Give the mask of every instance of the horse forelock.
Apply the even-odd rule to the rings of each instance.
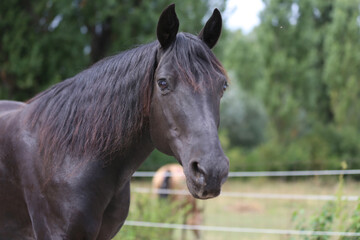
[[[205,43],[196,36],[188,33],[178,33],[176,39],[176,40],[172,46],[172,51],[170,51],[169,58],[175,63],[175,67],[179,76],[179,79],[184,80],[196,90],[200,90],[202,88],[213,89],[218,81],[228,81],[227,73],[222,65]]]
[[[28,101],[32,110],[27,120],[31,129],[36,129],[38,133],[39,148],[45,159],[52,159],[54,154],[61,156],[67,154],[79,157],[87,154],[96,157],[107,157],[120,151],[137,139],[142,133],[143,126],[148,124],[153,78],[156,65],[156,52],[159,46],[157,42],[153,42],[102,60],[73,77],[57,84]]]

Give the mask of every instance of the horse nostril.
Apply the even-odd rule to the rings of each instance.
[[[194,175],[197,179],[201,179],[203,180],[204,176],[205,178],[206,172],[203,167],[199,164],[199,162],[195,160],[196,161],[192,161],[190,166],[191,168],[191,170]]]

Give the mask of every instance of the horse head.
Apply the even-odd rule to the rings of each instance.
[[[205,199],[215,197],[220,194],[221,186],[227,178],[229,167],[229,160],[225,155],[219,141],[218,132],[220,121],[219,112],[220,100],[227,86],[227,79],[226,74],[220,63],[211,51],[220,36],[222,23],[220,12],[216,8],[198,36],[185,33],[178,33],[179,22],[176,15],[174,5],[170,5],[161,15],[157,27],[157,36],[160,44],[157,53],[157,65],[155,71],[150,110],[150,132],[152,141],[157,149],[169,155],[174,156],[183,167],[189,192],[196,198]]]

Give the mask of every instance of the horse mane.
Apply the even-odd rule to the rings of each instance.
[[[39,129],[39,145],[41,154],[45,155],[45,159],[50,159],[54,153],[74,155],[77,157],[87,155],[98,157],[106,157],[119,151],[127,146],[139,136],[144,125],[148,124],[152,87],[152,81],[156,65],[156,53],[159,45],[156,41],[121,53],[117,55],[103,59],[75,76],[57,84],[26,102],[31,105],[31,112],[27,120],[32,128]]]
[[[89,157],[107,159],[112,155],[120,152],[140,137],[145,126],[149,124],[149,116],[154,74],[157,67],[157,55],[160,44],[156,41],[104,59],[76,75],[57,84],[26,102],[30,105],[30,114],[26,120],[32,130],[38,131],[40,152],[48,162],[56,156],[61,159],[66,155],[80,158],[85,155]],[[164,54],[170,54],[171,61],[175,64],[180,79],[186,81],[196,89],[203,85],[212,87],[217,80],[226,77],[226,72],[209,48],[196,36],[185,33],[178,33],[176,40]]]

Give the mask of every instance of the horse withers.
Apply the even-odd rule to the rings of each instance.
[[[187,33],[178,33],[179,24],[173,4],[164,10],[159,19],[157,29],[157,40],[102,60],[75,76],[59,83],[24,103],[0,101],[0,239],[12,240],[17,239],[111,239],[119,230],[127,217],[130,200],[130,180],[133,173],[155,148],[176,158],[183,166],[189,191],[196,198],[205,199],[219,196],[221,186],[227,178],[229,163],[220,145],[218,134],[220,100],[227,85],[227,79],[225,71],[210,49],[215,45],[220,35],[222,22],[220,13],[216,8],[198,36]]]

